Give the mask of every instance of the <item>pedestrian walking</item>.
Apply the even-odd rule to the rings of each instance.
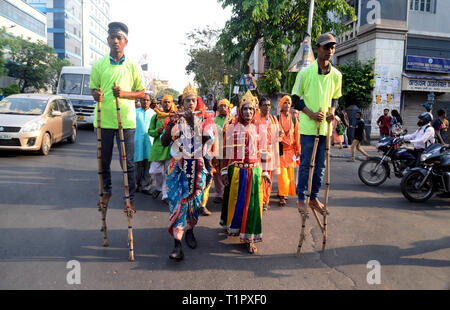
[[[280,154],[280,173],[278,176],[278,187],[279,205],[283,208],[286,204],[289,196],[296,196],[296,189],[294,169],[298,166],[297,159],[300,154],[300,137],[298,128],[299,123],[291,111],[292,100],[290,96],[284,96],[279,103],[281,113],[278,118],[279,128],[281,133]]]
[[[369,154],[362,149],[361,146],[361,142],[362,142],[366,143],[366,139],[365,124],[364,120],[362,118],[362,113],[358,111],[356,114],[356,124],[354,136],[351,147],[352,156],[350,161],[354,162],[355,160],[355,150],[357,150],[362,153],[362,154],[368,158]]]
[[[119,151],[120,157],[122,157],[122,151],[120,147],[119,126],[115,98],[118,97],[124,136],[126,163],[126,167],[121,167],[127,171],[129,187],[129,196],[133,210],[135,210],[134,202],[136,186],[135,179],[134,154],[134,140],[136,125],[136,115],[135,100],[145,97],[145,91],[139,67],[125,55],[124,50],[128,43],[128,28],[124,23],[115,22],[108,24],[108,36],[107,41],[111,52],[93,65],[90,77],[90,86],[94,99],[97,103],[96,110],[98,106],[98,102],[102,102],[101,109],[101,162],[104,198],[104,202],[107,207],[112,194],[111,170],[110,165],[112,160],[113,148],[115,138]],[[97,113],[95,115],[93,124],[97,124]],[[125,206],[124,211],[127,211]]]
[[[332,127],[333,131],[332,136],[332,140],[333,144],[338,144],[340,149],[344,148],[343,147],[342,143],[344,142],[345,126],[341,119],[336,112],[335,114],[335,118],[332,122]]]
[[[344,106],[340,105],[338,108],[338,112],[337,114],[345,127],[343,135],[344,137],[344,143],[343,147],[347,149],[349,145],[348,140],[348,128],[350,127],[350,123],[348,117],[348,115],[345,110]]]
[[[313,153],[317,130],[317,124],[320,123],[319,134],[313,174],[310,200],[309,205],[313,208],[317,209],[320,213],[324,213],[323,204],[319,201],[318,196],[322,183],[322,179],[324,172],[325,159],[326,138],[332,134],[328,129],[327,122],[331,122],[334,120],[334,111],[338,104],[338,100],[342,95],[342,74],[332,65],[330,61],[335,51],[336,41],[334,37],[330,34],[324,34],[319,36],[316,43],[317,59],[312,65],[297,75],[297,79],[291,94],[298,96],[297,100],[300,104],[298,109],[304,113],[300,113],[301,133],[300,139],[301,151],[298,184],[297,183],[298,206],[299,212],[303,214],[307,212],[307,207],[305,203],[307,191],[309,171],[311,160]],[[299,100],[303,96],[303,101]],[[326,122],[322,122],[325,118]]]
[[[391,124],[392,118],[389,114],[389,109],[385,108],[383,112],[384,114],[379,117],[377,121],[377,125],[379,126],[380,134],[380,138],[389,137],[391,133]]]
[[[205,107],[198,104],[197,90],[190,84],[184,89],[182,98],[183,104],[183,114],[171,116],[167,123],[166,130],[161,138],[162,146],[167,147],[172,143],[172,156],[167,172],[167,185],[169,196],[169,211],[170,215],[169,226],[169,232],[174,240],[174,248],[168,258],[180,261],[184,256],[181,241],[184,235],[188,246],[194,250],[198,245],[193,230],[197,224],[202,204],[203,192],[206,186],[206,170],[204,158],[207,157],[208,143],[214,142],[214,136],[215,126],[213,117],[204,119],[207,115]]]
[[[262,179],[264,178],[266,182],[270,182],[267,171],[263,171],[261,167],[261,161],[259,145],[259,127],[255,119],[255,115],[257,108],[256,100],[249,90],[241,99],[238,111],[238,116],[235,122],[227,127],[226,138],[224,141],[224,148],[225,160],[224,167],[221,172],[225,187],[220,224],[227,229],[227,233],[231,236],[239,236],[240,242],[246,244],[248,252],[251,254],[257,253],[257,248],[255,244],[262,241],[262,214],[263,194]]]
[[[150,121],[149,136],[155,138],[149,155],[150,168],[149,173],[152,177],[155,189],[151,194],[152,194],[155,199],[162,193],[162,200],[168,205],[168,198],[166,180],[167,169],[170,162],[170,146],[163,146],[161,143],[161,137],[164,131],[164,124],[168,118],[159,118],[155,114]],[[161,104],[164,113],[174,113],[177,109],[173,101],[173,97],[170,95],[164,95],[162,99]]]
[[[436,137],[436,141],[441,144],[446,144],[446,138],[445,133],[443,137],[444,130],[443,132],[444,126],[444,121],[446,118],[446,112],[441,109],[437,111],[438,118],[435,119],[432,123],[433,129],[434,127]]]
[[[149,157],[152,145],[151,138],[148,133],[151,119],[155,113],[152,109],[150,109],[151,98],[150,94],[146,92],[145,97],[139,100],[140,105],[136,110],[136,121],[135,144],[135,153],[134,158],[136,170],[136,192],[141,192],[150,195],[151,179],[149,172],[150,163],[149,161]]]

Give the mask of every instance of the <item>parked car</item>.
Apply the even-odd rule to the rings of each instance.
[[[77,130],[76,115],[72,105],[69,99],[62,96],[46,94],[19,94],[9,96],[0,101],[0,150],[15,150],[38,151],[43,155],[48,155],[52,145],[65,139],[70,143],[74,143],[77,135]]]

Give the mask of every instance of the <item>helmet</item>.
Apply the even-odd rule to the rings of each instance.
[[[418,117],[422,124],[424,125],[430,123],[433,119],[432,115],[431,114],[427,112],[422,112],[424,113],[421,113]]]

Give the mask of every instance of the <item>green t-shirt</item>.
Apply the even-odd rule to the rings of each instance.
[[[115,100],[112,90],[114,83],[124,91],[133,92],[140,91],[144,89],[141,72],[138,66],[131,61],[126,57],[122,65],[111,65],[109,54],[95,63],[92,68],[90,79],[90,89],[100,89],[104,92],[103,101],[101,107],[101,128],[110,129],[118,129],[117,112]],[[124,129],[136,129],[136,118],[135,101],[121,98],[119,104],[123,126]],[[94,120],[94,127],[97,123],[97,104],[96,106]]]
[[[216,116],[214,119],[217,126],[221,128],[219,129],[222,130],[224,126],[225,122],[227,119],[226,115],[225,117]]]
[[[329,73],[325,75],[319,74],[317,61],[314,61],[308,68],[298,73],[295,84],[292,90],[292,95],[296,95],[303,98],[306,107],[314,113],[318,112],[320,107],[325,115],[332,104],[332,99],[339,99],[342,95],[342,74],[330,64],[331,69]],[[304,113],[300,113],[300,134],[305,135],[316,135],[317,131],[317,123]],[[325,120],[321,122],[320,135],[327,136],[327,123]]]

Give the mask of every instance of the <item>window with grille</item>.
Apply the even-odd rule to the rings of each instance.
[[[410,9],[414,11],[426,12],[431,13],[435,13],[436,3],[437,0],[411,0],[410,3]]]

